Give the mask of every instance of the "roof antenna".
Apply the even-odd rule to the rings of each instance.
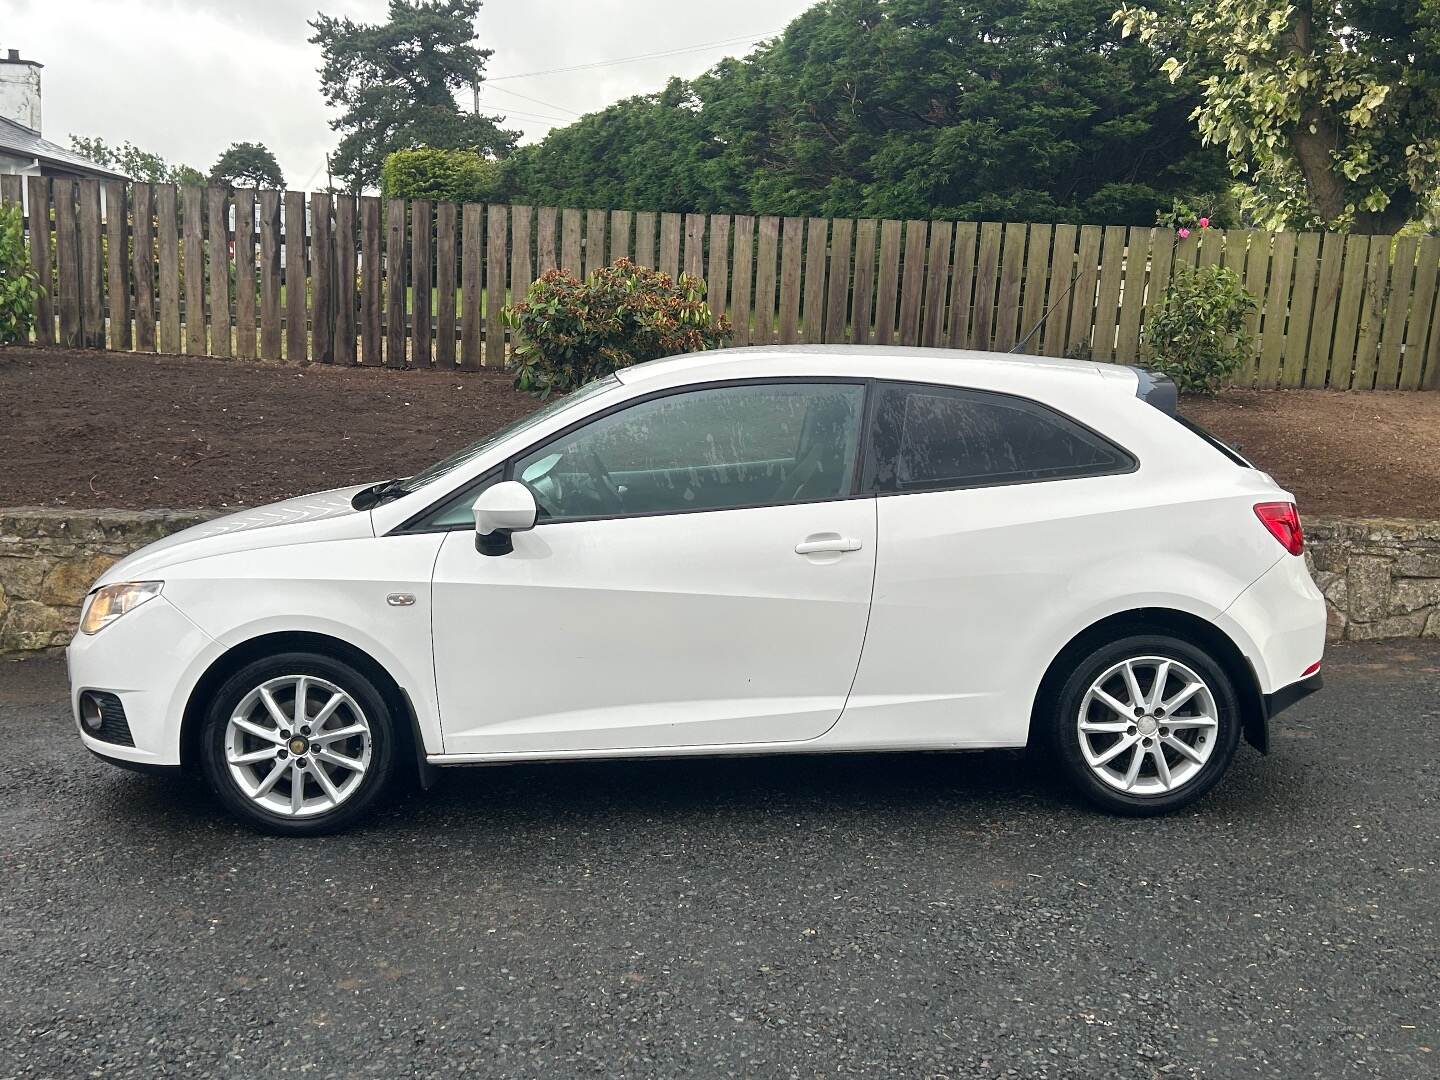
[[[1094,272],[1094,270],[1085,270],[1076,276],[1058,299],[1045,310],[1035,325],[1007,352],[1011,354],[1018,353],[1042,327],[1048,317],[1068,296],[1083,277]]]

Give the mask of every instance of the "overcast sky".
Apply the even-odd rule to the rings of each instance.
[[[386,0],[0,0],[0,47],[43,62],[43,136],[65,146],[70,134],[99,136],[114,144],[128,140],[167,159],[207,171],[224,147],[235,141],[260,141],[275,151],[290,187],[308,188],[324,182],[324,154],[338,142],[318,86],[319,50],[307,43],[307,21],[319,10],[365,22],[382,20]],[[542,137],[549,128],[624,97],[660,89],[669,75],[694,76],[726,55],[744,55],[753,43],[776,32],[814,0],[730,0],[723,4],[676,0],[486,0],[479,21],[480,43],[496,51],[486,72],[497,81],[484,87],[481,108],[510,115],[506,126],[524,131],[527,142]],[[503,77],[674,50],[674,55],[525,78]]]

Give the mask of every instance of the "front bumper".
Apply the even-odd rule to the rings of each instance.
[[[77,633],[67,651],[72,719],[86,748],[114,763],[145,767],[180,766],[180,732],[187,696],[211,656],[218,651],[218,644],[161,595],[113,622],[93,636]],[[121,703],[134,746],[93,738],[80,724],[80,695],[88,689],[116,695]]]

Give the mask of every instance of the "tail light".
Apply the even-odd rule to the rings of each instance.
[[[1292,555],[1300,555],[1304,547],[1304,536],[1296,504],[1289,502],[1258,503],[1254,507],[1255,514],[1280,544]]]

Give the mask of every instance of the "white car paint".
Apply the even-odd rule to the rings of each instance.
[[[1032,701],[1046,669],[1067,642],[1106,616],[1143,607],[1184,611],[1221,629],[1250,662],[1261,694],[1296,683],[1324,650],[1324,605],[1300,557],[1288,555],[1253,515],[1255,502],[1290,500],[1264,473],[1236,466],[1137,395],[1136,371],[1084,362],[940,350],[817,346],[728,350],[660,361],[622,371],[614,385],[495,444],[455,470],[371,511],[354,510],[352,487],[217,519],[154,544],[115,565],[95,584],[160,579],[164,592],[92,636],[77,635],[69,651],[73,704],[86,688],[113,691],[123,700],[136,746],[121,747],[80,732],[86,747],[111,758],[161,765],[181,764],[185,712],[203,675],[233,649],[270,633],[305,632],[337,638],[373,657],[408,698],[426,757],[435,764],[573,757],[1021,746],[1027,741]],[[404,523],[519,452],[591,414],[664,389],[776,376],[883,378],[995,391],[1045,404],[1114,440],[1140,462],[1130,473],[984,488],[906,493],[747,509],[548,523],[515,535],[513,553],[491,558],[476,552],[474,530],[400,532]],[[849,550],[800,553],[794,549],[817,536],[856,542]]]

